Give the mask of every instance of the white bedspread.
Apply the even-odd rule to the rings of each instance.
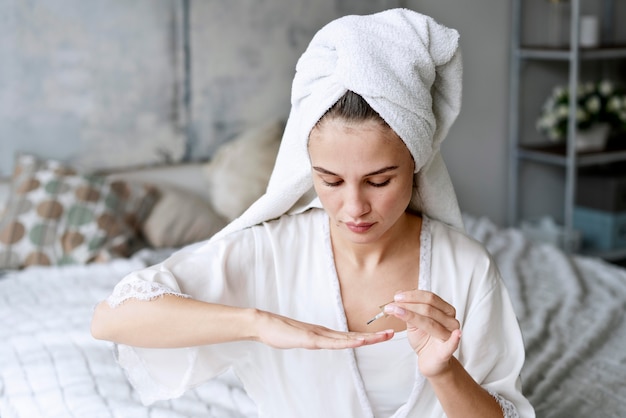
[[[549,245],[532,244],[517,230],[510,229],[498,230],[488,219],[475,219],[468,217],[465,225],[469,233],[484,243],[494,255],[510,293],[524,335],[527,357],[522,374],[524,390],[540,418],[583,418],[626,417],[626,270],[598,259],[580,256],[569,257],[557,248]]]
[[[56,268],[33,268],[0,277],[0,418],[72,417],[83,418],[200,417],[233,418],[256,417],[256,407],[231,376],[225,376],[189,392],[182,398],[167,402],[159,402],[149,407],[143,406],[114,359],[112,344],[95,340],[90,335],[89,328],[93,306],[108,295],[114,285],[125,273],[144,266],[144,262],[137,258],[128,260],[118,260],[105,264]]]

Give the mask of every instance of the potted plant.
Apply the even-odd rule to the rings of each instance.
[[[619,89],[609,80],[603,80],[599,82],[586,82],[578,85],[576,95],[576,143],[577,149],[582,151],[599,150],[603,149],[610,133],[626,132],[626,94],[623,90]],[[569,89],[562,86],[556,86],[544,104],[536,124],[537,129],[552,142],[564,142],[567,137],[569,114]]]

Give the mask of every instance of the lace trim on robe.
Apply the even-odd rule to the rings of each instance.
[[[115,287],[112,293],[106,300],[110,307],[114,308],[122,304],[127,300],[132,298],[144,301],[150,301],[167,294],[185,298],[189,298],[191,296],[174,291],[168,287],[159,283],[151,282],[139,279],[140,278],[134,278],[127,281],[120,282]]]
[[[422,223],[420,235],[420,260],[419,283],[418,285],[419,289],[430,291],[431,289],[431,270],[432,250],[431,229],[430,219],[424,215],[422,217]]]
[[[497,393],[489,391],[490,395],[495,398],[502,410],[503,414],[503,418],[520,418],[517,409],[513,403],[501,396]]]

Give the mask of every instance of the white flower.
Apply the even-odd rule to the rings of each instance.
[[[546,115],[538,119],[537,123],[537,127],[541,129],[547,129],[551,127],[555,124],[556,120],[554,116],[551,114],[546,114]]]
[[[604,80],[599,83],[598,89],[601,94],[605,97],[606,97],[610,96],[613,92],[614,88],[612,82],[611,82],[607,80]]]
[[[536,121],[536,129],[551,140],[560,141],[566,138],[570,125],[570,108],[575,108],[575,129],[586,130],[599,123],[608,123],[612,130],[621,131],[626,131],[626,95],[609,80],[603,80],[597,83],[592,82],[580,83],[576,86],[575,99],[572,104],[569,86],[557,85],[552,90],[552,94],[544,101],[541,112]]]
[[[556,119],[567,118],[567,117],[569,113],[569,109],[567,105],[563,104],[556,107],[554,114],[555,112],[555,122],[556,120]]]
[[[621,101],[619,97],[612,97],[608,100],[607,105],[607,109],[608,111],[618,113],[622,106],[622,99]]]
[[[595,114],[599,112],[601,108],[601,103],[600,99],[597,95],[593,95],[585,102],[585,106],[587,110],[591,113]]]
[[[567,89],[563,88],[565,87],[558,86],[553,89],[553,98],[552,100],[556,99],[557,100],[566,97],[567,93]]]

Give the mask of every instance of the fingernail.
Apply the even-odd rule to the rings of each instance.
[[[394,332],[394,330],[392,329],[388,329],[386,330],[380,331],[375,334],[389,334]]]
[[[399,294],[394,295],[394,301],[400,302],[405,300],[406,296],[402,293],[397,293]]]
[[[396,314],[403,315],[405,312],[406,311],[402,308],[398,306],[394,305],[386,305],[384,309],[385,313]]]

